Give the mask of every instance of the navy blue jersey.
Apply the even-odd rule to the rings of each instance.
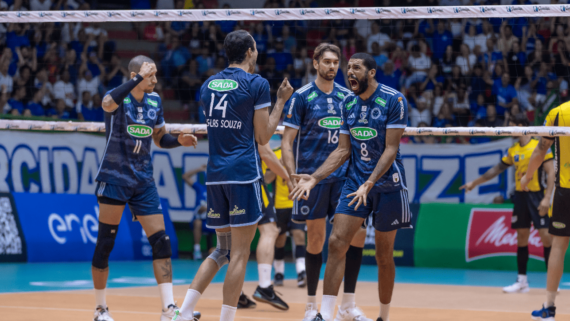
[[[253,123],[255,110],[271,106],[270,89],[268,81],[258,75],[250,74],[239,68],[227,68],[221,72],[209,78],[202,86],[200,92],[200,103],[205,113],[207,125],[209,146],[209,158],[207,166],[207,185],[220,184],[242,184],[251,183],[262,178],[261,163],[257,149],[257,144],[255,140]]]
[[[154,184],[153,171],[150,152],[151,148],[153,131],[165,125],[161,99],[157,93],[146,94],[140,103],[130,94],[121,102],[116,110],[111,113],[105,112],[106,146],[96,179],[98,181],[121,186],[129,186],[133,187]],[[110,90],[105,96],[111,92]]]
[[[346,97],[342,104],[342,124],[339,133],[350,135],[351,145],[351,156],[348,177],[360,186],[369,179],[385,149],[386,139],[386,129],[393,128],[405,128],[408,120],[408,108],[407,101],[401,93],[389,87],[379,84],[375,92],[368,100],[364,101],[359,97],[352,94]],[[406,189],[405,174],[399,149],[396,159],[389,170],[376,182],[375,187],[377,191],[385,193]]]
[[[296,173],[301,174],[311,174],[315,172],[338,146],[338,139],[341,120],[341,111],[340,106],[345,96],[351,93],[349,90],[335,83],[333,91],[329,94],[322,92],[313,81],[294,93],[286,107],[287,115],[283,125],[298,130],[298,135],[294,141],[293,150],[296,162]],[[332,182],[345,179],[348,166],[347,162],[325,179],[320,182],[320,184]]]

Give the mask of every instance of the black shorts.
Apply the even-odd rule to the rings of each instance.
[[[549,233],[556,236],[570,236],[570,189],[556,187],[554,192],[554,196],[552,204],[552,215],[550,219]]]
[[[543,216],[539,215],[538,207],[544,196],[544,192],[522,192],[516,191],[514,197],[514,206],[511,223],[511,228],[515,229],[524,228],[531,228],[531,221],[535,229],[548,228],[549,224],[549,218],[547,215]]]
[[[261,225],[269,223],[276,222],[277,221],[277,217],[274,206],[270,203],[268,207],[263,206],[263,217],[259,220],[258,225]]]
[[[287,208],[285,209],[276,209],[277,219],[277,225],[280,231],[278,235],[282,235],[289,231],[294,230],[300,230],[304,231],[306,226],[305,224],[296,223],[291,220],[293,208]]]

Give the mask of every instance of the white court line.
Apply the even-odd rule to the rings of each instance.
[[[431,310],[446,310],[459,311],[482,312],[488,312],[511,313],[526,313],[519,311],[492,310],[478,309],[469,309],[447,308],[440,308],[420,307],[398,306],[393,306],[396,308],[426,309]],[[20,306],[0,306],[0,308],[26,309],[31,310],[42,310],[65,311],[87,312],[91,312],[94,310],[80,309],[59,308],[47,307],[42,307]],[[142,314],[156,315],[159,313],[149,312],[125,311],[113,310],[112,313]],[[271,317],[272,320],[298,320],[298,318],[278,318]],[[248,316],[242,318],[253,319],[258,319],[267,320],[267,317],[256,317]],[[216,315],[201,315],[207,317],[219,317]],[[558,315],[569,315],[567,314],[562,314],[558,313]]]

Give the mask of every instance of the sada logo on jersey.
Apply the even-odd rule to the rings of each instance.
[[[376,130],[372,128],[366,127],[358,127],[351,129],[351,133],[354,138],[360,140],[368,140],[376,137],[378,134]]]
[[[236,81],[228,79],[216,79],[211,81],[208,85],[208,88],[213,90],[222,92],[227,91],[236,90],[239,86],[239,85]]]
[[[152,135],[153,131],[154,130],[150,127],[145,125],[128,125],[127,127],[127,131],[130,135],[135,137],[144,138]]]
[[[510,223],[512,215],[512,209],[483,209],[473,208],[470,215],[467,234],[467,240],[465,257],[467,262],[491,257],[502,256],[515,256],[517,252],[517,231],[511,228]],[[533,227],[530,232],[529,241],[529,251],[530,256],[536,259],[543,259],[543,246],[538,231]]]
[[[318,121],[318,125],[321,127],[329,129],[336,129],[340,128],[341,124],[341,118],[339,117],[325,117],[327,118],[323,118]]]

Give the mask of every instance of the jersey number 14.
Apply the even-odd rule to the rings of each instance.
[[[224,101],[227,96],[227,94],[224,94],[221,99],[214,108],[215,99],[215,95],[213,92],[211,95],[211,102],[209,112],[209,118],[210,116],[211,118],[213,109],[220,110],[222,110],[222,118],[225,118],[226,115],[227,101]]]

